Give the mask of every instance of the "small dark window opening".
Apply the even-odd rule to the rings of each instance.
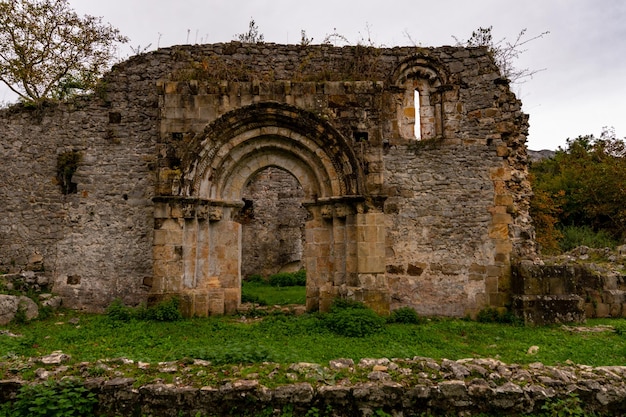
[[[110,112],[109,115],[109,123],[112,124],[117,124],[121,123],[121,117],[122,119],[121,113],[117,112]]]
[[[368,141],[368,132],[356,131],[354,133],[354,138],[356,142],[359,142]]]
[[[72,181],[73,176],[77,169],[81,160],[81,154],[76,151],[68,151],[57,156],[57,179],[61,187],[62,193],[66,195],[69,194],[73,194],[77,193],[77,183],[73,182]]]

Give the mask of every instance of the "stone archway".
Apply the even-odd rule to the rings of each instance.
[[[293,175],[301,185],[306,197],[304,204],[311,215],[305,226],[304,264],[307,271],[307,309],[326,311],[335,297],[346,297],[365,302],[377,311],[385,313],[389,311],[389,293],[385,273],[385,231],[382,201],[369,197],[365,191],[362,168],[349,142],[334,128],[313,114],[288,105],[275,103],[259,103],[231,111],[210,124],[181,157],[181,170],[174,182],[179,195],[155,196],[154,269],[152,301],[176,295],[182,297],[184,314],[201,316],[236,312],[241,296],[241,225],[236,220],[236,214],[243,206],[242,193],[249,179],[267,167],[276,167]]]

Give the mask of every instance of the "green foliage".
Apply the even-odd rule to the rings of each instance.
[[[5,417],[37,416],[50,417],[93,416],[93,410],[97,402],[96,395],[88,390],[79,382],[72,380],[64,380],[57,382],[46,382],[39,384],[23,386],[12,403],[5,403],[0,411],[0,416]]]
[[[108,68],[115,55],[117,42],[124,43],[127,39],[119,34],[119,31],[108,24],[103,24],[101,18],[87,15],[80,17],[70,8],[68,0],[9,0],[0,2],[0,81],[4,83],[26,103],[42,104],[48,98],[63,99],[77,90],[88,90],[93,88],[98,79]]]
[[[273,286],[279,287],[292,286],[306,286],[306,270],[301,270],[294,273],[279,273],[271,275],[268,279],[268,283]]]
[[[542,406],[542,410],[544,410],[543,416],[548,417],[583,417],[587,415],[583,409],[581,400],[574,392],[567,397],[563,398],[551,399]]]
[[[336,334],[347,337],[364,337],[383,331],[386,320],[361,303],[349,302],[345,300],[335,302],[329,313],[323,315],[322,319],[325,326],[330,330]]]
[[[415,324],[420,324],[421,320],[419,316],[415,310],[409,307],[402,307],[392,311],[390,315],[387,320],[390,323]]]
[[[186,356],[198,359],[206,360],[216,365],[231,364],[245,364],[267,362],[273,361],[274,359],[269,350],[262,346],[255,344],[235,343],[237,344],[228,344],[219,348],[198,348],[185,350]]]
[[[140,306],[136,308],[132,308],[124,305],[122,301],[118,299],[114,300],[106,310],[106,314],[109,319],[114,322],[128,322],[132,320],[160,321],[167,322],[182,320],[182,314],[179,309],[180,302],[178,298],[173,298],[163,301],[152,307]]]
[[[558,150],[553,158],[540,161],[531,166],[531,178],[535,196],[531,201],[531,210],[537,226],[537,240],[545,239],[549,241],[567,239],[565,247],[569,247],[584,235],[589,238],[588,230],[603,234],[592,238],[589,246],[615,246],[605,238],[610,235],[611,240],[620,241],[626,239],[626,174],[626,144],[624,139],[616,139],[613,129],[605,129],[599,138],[589,135],[567,140],[567,148]],[[546,222],[538,214],[553,217],[553,228],[541,226]],[[558,234],[571,233],[567,238]],[[549,235],[559,230],[555,236]],[[557,249],[552,244],[551,249]]]
[[[510,310],[503,308],[499,308],[487,307],[479,312],[476,319],[478,322],[485,323],[515,324],[521,324],[521,319],[515,316]]]
[[[122,321],[126,322],[130,321],[133,317],[133,309],[124,305],[120,299],[116,299],[107,307],[106,314],[108,318],[114,321]]]
[[[17,310],[13,319],[13,321],[17,324],[24,324],[28,321],[26,313],[26,308],[24,304],[20,303],[19,302]]]
[[[561,232],[562,237],[559,243],[560,249],[565,252],[573,249],[579,246],[585,246],[593,248],[603,248],[608,247],[614,249],[619,243],[611,236],[607,230],[602,229],[595,231],[589,226],[564,226]]]
[[[258,274],[254,274],[245,279],[245,282],[254,283],[267,283],[267,281],[262,275]]]

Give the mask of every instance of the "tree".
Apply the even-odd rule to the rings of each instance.
[[[98,79],[110,65],[116,49],[115,42],[126,43],[128,38],[120,35],[118,30],[108,24],[102,23],[102,18],[87,15],[80,17],[69,7],[68,0],[0,0],[0,80],[16,93],[22,101],[40,103],[49,98],[63,99],[77,90],[88,90],[94,87]]]
[[[598,139],[592,135],[580,136],[574,139],[568,139],[566,149],[559,148],[553,158],[541,161],[532,165],[531,170],[535,197],[531,202],[531,210],[538,226],[552,215],[557,226],[562,227],[588,228],[596,232],[603,232],[617,241],[626,239],[626,140],[616,138],[614,130],[606,128]],[[542,232],[550,229],[537,227],[538,239]],[[537,213],[544,216],[537,223]]]
[[[532,76],[541,70],[519,69],[514,66],[514,62],[525,51],[524,46],[550,33],[547,31],[530,38],[526,38],[526,29],[522,29],[518,34],[514,41],[510,42],[505,38],[498,41],[493,41],[492,26],[486,28],[480,27],[472,33],[471,37],[466,41],[461,41],[453,36],[459,46],[474,47],[488,47],[492,54],[496,64],[500,69],[503,76],[507,78],[513,83],[519,83],[524,79]]]

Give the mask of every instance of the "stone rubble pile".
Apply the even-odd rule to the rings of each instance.
[[[519,415],[523,413],[541,413],[543,405],[574,400],[587,413],[606,413],[617,416],[626,411],[626,366],[609,366],[595,367],[573,364],[550,367],[537,362],[526,365],[506,364],[498,360],[482,358],[437,361],[429,358],[417,357],[411,359],[363,359],[356,364],[350,359],[331,360],[327,367],[309,363],[292,363],[281,376],[274,375],[275,380],[290,380],[294,383],[263,385],[252,373],[245,378],[225,378],[215,386],[198,386],[193,384],[156,382],[136,387],[136,380],[118,373],[112,378],[99,377],[85,379],[85,386],[99,396],[98,415],[135,415],[138,411],[144,415],[174,416],[201,413],[212,415],[253,415],[270,410],[277,416],[288,406],[295,415],[304,415],[310,409],[325,410],[335,416],[372,416],[380,410],[395,416],[421,415],[421,413],[467,415],[486,413],[493,415]],[[197,360],[193,364],[174,362],[153,365],[117,359],[99,365],[111,370],[116,364],[135,366],[145,372],[153,366],[164,373],[207,372],[198,369],[210,369],[210,362]],[[34,372],[42,379],[68,371],[68,366],[62,365],[71,358],[61,352],[55,352],[47,357],[38,358],[39,363],[57,364],[57,369],[41,369]],[[24,382],[13,380],[0,381],[1,402],[9,401]]]
[[[24,295],[18,295],[0,294],[0,325],[5,325],[14,320],[19,313],[23,311],[23,319],[29,321],[39,316],[39,305],[53,309],[59,308],[62,303],[62,298],[47,292],[52,283],[48,277],[43,274],[29,270],[18,273],[0,274],[0,287],[8,291],[25,294],[28,293],[38,293],[39,304],[30,298]]]

